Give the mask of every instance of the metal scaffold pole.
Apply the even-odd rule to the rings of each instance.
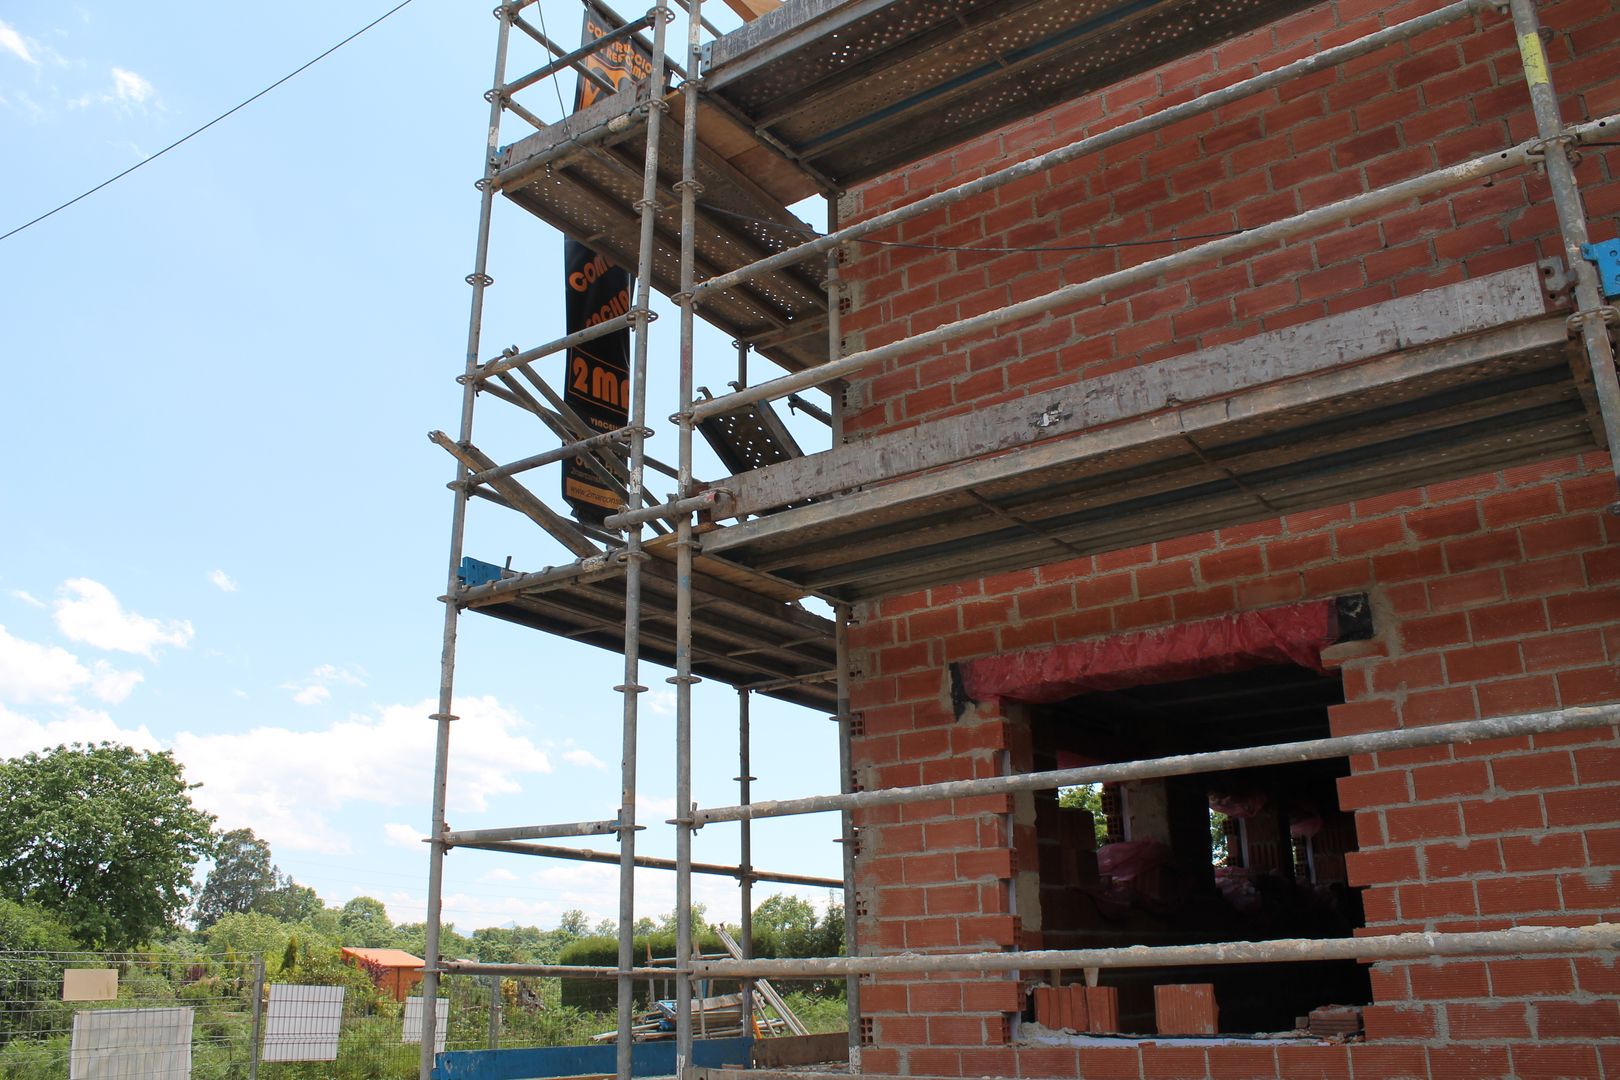
[[[1571,330],[1583,339],[1611,460],[1620,462],[1620,383],[1615,370],[1615,356],[1609,326],[1616,309],[1606,303],[1599,284],[1597,268],[1588,260],[1584,249],[1591,241],[1582,199],[1574,174],[1573,141],[1564,131],[1557,92],[1553,84],[1543,42],[1536,0],[1511,0],[1509,4],[1539,137],[1542,141],[1543,160],[1560,229],[1565,261],[1575,280],[1574,296],[1576,311],[1571,320]]]
[[[693,837],[692,762],[692,615],[693,535],[692,514],[682,514],[676,522],[676,614],[675,674],[672,678],[676,691],[676,980],[676,1079],[685,1080],[691,1073],[693,1059],[692,1000],[692,841]],[[687,79],[683,87],[684,104],[681,177],[675,186],[680,197],[680,291],[675,298],[680,308],[678,448],[678,499],[693,494],[693,421],[694,377],[696,200],[703,188],[696,178],[699,77],[701,58],[701,0],[688,0]]]
[[[621,793],[619,820],[620,860],[617,1003],[616,1080],[630,1080],[632,1069],[632,1038],[634,994],[634,897],[637,767],[638,696],[646,690],[639,682],[639,670],[642,564],[647,557],[642,548],[642,526],[634,525],[626,530],[624,677],[619,689],[623,702]],[[634,204],[640,216],[635,302],[630,313],[635,330],[632,364],[629,463],[626,485],[626,509],[641,506],[644,491],[645,437],[651,286],[657,205],[657,177],[661,120],[665,110],[665,33],[669,15],[666,0],[659,0],[653,12],[652,70],[648,82],[646,147],[641,198]]]
[[[439,985],[440,941],[446,825],[445,820],[450,729],[453,721],[453,693],[459,611],[456,603],[470,489],[466,482],[469,472],[466,464],[457,464],[454,494],[442,643],[440,684],[434,721],[436,730],[429,851],[430,861],[425,921],[424,961],[419,1079],[431,1080],[436,1040],[436,1002]],[[488,274],[488,261],[502,102],[499,93],[491,93],[483,172],[479,185],[480,201],[474,268],[465,280],[472,286],[464,375],[478,368],[485,292],[494,281]],[[504,4],[495,10],[499,25],[492,86],[499,87],[504,81],[511,21],[516,9]],[[471,444],[477,384],[464,379],[459,438],[462,445]]]
[[[852,740],[854,716],[851,712],[851,676],[848,638],[850,615],[848,606],[840,606],[835,613],[837,670],[837,693],[836,700],[839,747],[840,792],[847,794],[854,790]],[[851,809],[845,809],[840,812],[842,853],[845,953],[852,957],[859,955],[858,913],[856,871],[859,843]],[[861,1068],[860,974],[852,973],[846,977],[849,1071],[858,1074]]]
[[[738,861],[740,896],[740,950],[744,958],[753,958],[752,906],[753,900],[752,821],[739,822],[739,854]],[[739,803],[747,806],[751,801],[751,784],[755,778],[751,773],[751,691],[738,688],[738,709]],[[741,1006],[745,1035],[749,1030],[753,1015],[754,985],[752,980],[744,980],[741,987]],[[739,351],[739,357],[747,355]]]

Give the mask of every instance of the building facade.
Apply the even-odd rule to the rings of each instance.
[[[1117,543],[1050,548],[1031,565],[857,603],[852,631],[855,786],[867,790],[1398,729],[1620,701],[1620,520],[1609,453],[1584,449],[1493,469],[1490,455],[1346,459],[1344,470],[1386,470],[1396,491],[1335,501],[1331,483],[1303,510],[1226,471],[1234,498],[1253,503],[1211,527],[1174,515]],[[880,954],[1076,948],[1596,924],[1620,912],[1620,738],[1605,727],[1107,785],[1081,809],[1036,792],[860,810],[857,909],[864,948]],[[863,351],[1509,146],[1536,135],[1513,24],[1491,10],[1450,26],[912,221],[846,257],[848,351]],[[890,361],[851,380],[842,426],[846,442],[872,441],[999,407],[1060,416],[1105,401],[1096,431],[1214,398],[1208,374],[1237,359],[1320,351],[1339,364],[1382,362],[1423,344],[1409,313],[1482,309],[1452,337],[1558,319],[1571,308],[1546,175],[1532,170],[1467,184],[1107,294],[1100,300]],[[875,1075],[1155,1077],[1620,1077],[1620,966],[1601,953],[1102,970],[1094,980],[1117,991],[1117,1038],[1071,1033],[1035,1008],[1035,987],[1086,981],[1080,971],[877,976],[863,989],[864,1071]],[[1327,2],[893,173],[844,198],[840,222],[853,223],[1441,5]],[[1567,122],[1620,109],[1620,10],[1607,0],[1569,0],[1543,7],[1544,39]],[[1162,1040],[1154,986],[1212,983],[1223,1034],[1285,1033],[1319,1006],[1360,1006],[1362,1037]],[[1575,166],[1595,236],[1610,236],[1620,204],[1620,156],[1603,148]],[[1454,424],[1517,423],[1469,407],[1462,392]],[[1189,467],[1224,470],[1188,435]],[[1399,409],[1360,420],[1401,428]],[[1356,342],[1388,322],[1396,337]],[[1085,513],[1083,484],[1062,494]],[[1162,469],[1138,480],[1150,500]]]

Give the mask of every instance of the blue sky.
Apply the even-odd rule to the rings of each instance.
[[[480,159],[495,27],[486,3],[419,0],[287,85],[108,189],[0,244],[0,353],[7,377],[2,411],[12,462],[0,480],[0,755],[103,737],[175,751],[223,827],[251,827],[271,843],[278,864],[335,904],[362,893],[384,899],[397,921],[422,918],[431,747],[452,464],[424,435],[457,422]],[[390,6],[296,1],[271,7],[19,2],[0,12],[0,233],[149,155],[312,57]],[[611,817],[617,802],[620,658],[475,616],[463,619],[449,821],[458,828]],[[466,851],[449,857],[446,916],[460,927],[554,921],[564,909],[615,912],[615,870]],[[541,222],[498,205],[483,356],[561,334],[560,241]],[[756,798],[831,791],[838,783],[834,726],[811,711],[760,700],[754,709]],[[703,806],[735,802],[735,694],[707,684],[698,688],[696,798]],[[643,820],[661,822],[673,812],[672,709],[664,671],[650,666],[641,752]],[[765,867],[837,877],[836,821],[827,815],[756,825],[756,862]],[[475,506],[467,553],[526,570],[567,560],[527,523]],[[502,461],[550,446],[534,421],[486,398],[474,440]],[[674,411],[675,320],[656,325],[651,417]],[[720,389],[734,374],[734,352],[712,331],[700,338],[699,381]],[[696,895],[714,917],[736,919],[736,885],[700,877]],[[674,903],[670,875],[640,874],[640,914],[661,915]],[[581,20],[573,0],[542,0],[553,37],[571,43]],[[700,833],[698,859],[735,861],[735,826]],[[641,835],[643,852],[672,855],[671,831],[660,823]],[[549,121],[560,115],[556,98],[538,86],[527,103]],[[660,421],[652,452],[673,461],[674,431]],[[549,470],[533,486],[551,499],[559,482]],[[799,426],[806,447],[824,446],[826,434]],[[515,53],[514,68],[542,62],[534,50]]]

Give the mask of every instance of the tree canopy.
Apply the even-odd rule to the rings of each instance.
[[[194,911],[198,930],[205,930],[227,914],[240,914],[259,909],[260,901],[278,888],[278,869],[272,864],[270,846],[248,829],[236,829],[218,836],[214,856],[214,863],[197,898]]]
[[[168,752],[148,752],[102,742],[94,745],[73,744],[0,762],[0,894],[57,913],[80,943],[92,947],[126,948],[145,943],[171,925],[187,905],[194,866],[212,851],[212,816],[194,807],[180,766]]]
[[[343,945],[353,947],[393,947],[395,936],[394,927],[382,902],[369,896],[358,896],[347,902],[338,916]]]

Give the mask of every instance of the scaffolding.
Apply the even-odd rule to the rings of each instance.
[[[851,759],[850,605],[919,588],[1290,512],[1620,441],[1620,401],[1611,328],[1620,318],[1602,291],[1570,158],[1582,145],[1613,142],[1620,116],[1562,121],[1532,0],[1460,0],[873,216],[816,234],[788,208],[814,193],[829,197],[953,145],[1305,8],[1309,0],[1083,0],[794,0],[723,36],[686,0],[684,64],[669,58],[669,0],[631,21],[607,12],[619,29],[567,51],[524,17],[537,0],[501,0],[483,172],[459,433],[432,437],[456,459],[434,775],[424,994],[449,970],[509,974],[519,968],[442,962],[439,949],[444,853],[457,846],[619,865],[619,963],[612,969],[521,968],[524,973],[612,977],[618,986],[617,1077],[631,1076],[632,983],[671,972],[636,967],[631,944],[637,866],[676,874],[676,1073],[692,1073],[694,982],[704,977],[845,976],[850,1010],[848,1073],[861,1073],[860,978],[886,972],[981,971],[1348,957],[1363,959],[1616,947],[1617,926],[1048,952],[870,956],[857,938],[857,811],[866,808],[1616,724],[1620,709],[1608,706],[1115,765],[873,791],[857,791]],[[841,252],[854,241],[1465,19],[1500,20],[1505,7],[1521,52],[1537,135],[1522,143],[874,348],[844,352]],[[886,362],[1473,181],[1533,166],[1547,171],[1574,311],[1546,315],[1538,269],[1463,283],[1445,297],[1456,317],[1412,318],[1440,305],[1426,293],[1354,313],[1354,331],[1325,319],[1312,340],[1246,341],[1244,358],[1217,351],[1104,376],[1089,393],[1026,400],[839,447],[840,382]],[[621,809],[614,819],[450,832],[444,819],[458,620],[468,610],[623,653]],[[553,342],[484,359],[481,335],[496,194],[636,272],[629,311]],[[755,693],[830,712],[839,726],[840,794],[769,803],[750,801],[749,702]],[[675,669],[675,859],[636,855],[637,728],[643,659]],[[766,961],[748,956],[753,881],[835,884],[845,893],[846,957]],[[634,339],[627,425],[595,432],[536,372],[536,362],[627,328]],[[692,799],[692,684],[719,680],[739,691],[739,804],[698,811]],[[830,811],[841,814],[842,881],[757,870],[748,826],[754,819]],[[520,573],[463,559],[467,511],[474,497],[520,512],[576,556],[566,565]],[[654,288],[680,308],[676,465],[647,456],[647,374]],[[731,875],[742,885],[742,958],[707,960],[692,955],[692,874]],[[522,474],[575,457],[624,498],[599,528],[569,521],[524,486]],[[559,439],[560,447],[500,465],[472,442],[480,394],[532,413]],[[834,449],[805,457],[786,452],[765,405],[813,387],[832,392]],[[700,397],[693,358],[699,316],[735,339],[741,364],[734,393]],[[597,102],[546,125],[517,95],[570,70],[603,91]],[[592,51],[632,38],[652,57],[647,78],[618,89],[588,67]],[[735,445],[734,476],[702,484],[694,474],[694,433],[718,430]],[[693,832],[726,820],[742,826],[736,865],[693,863]],[[515,80],[505,71],[514,30],[555,58]],[[617,852],[584,852],[535,840],[614,835]],[[662,502],[647,493],[648,467],[676,479],[677,493]],[[749,385],[749,353],[774,361],[786,374]],[[508,146],[500,137],[508,113],[534,130]],[[424,1034],[421,1078],[433,1073],[432,1035]],[[831,619],[800,606],[809,597],[831,605]]]

